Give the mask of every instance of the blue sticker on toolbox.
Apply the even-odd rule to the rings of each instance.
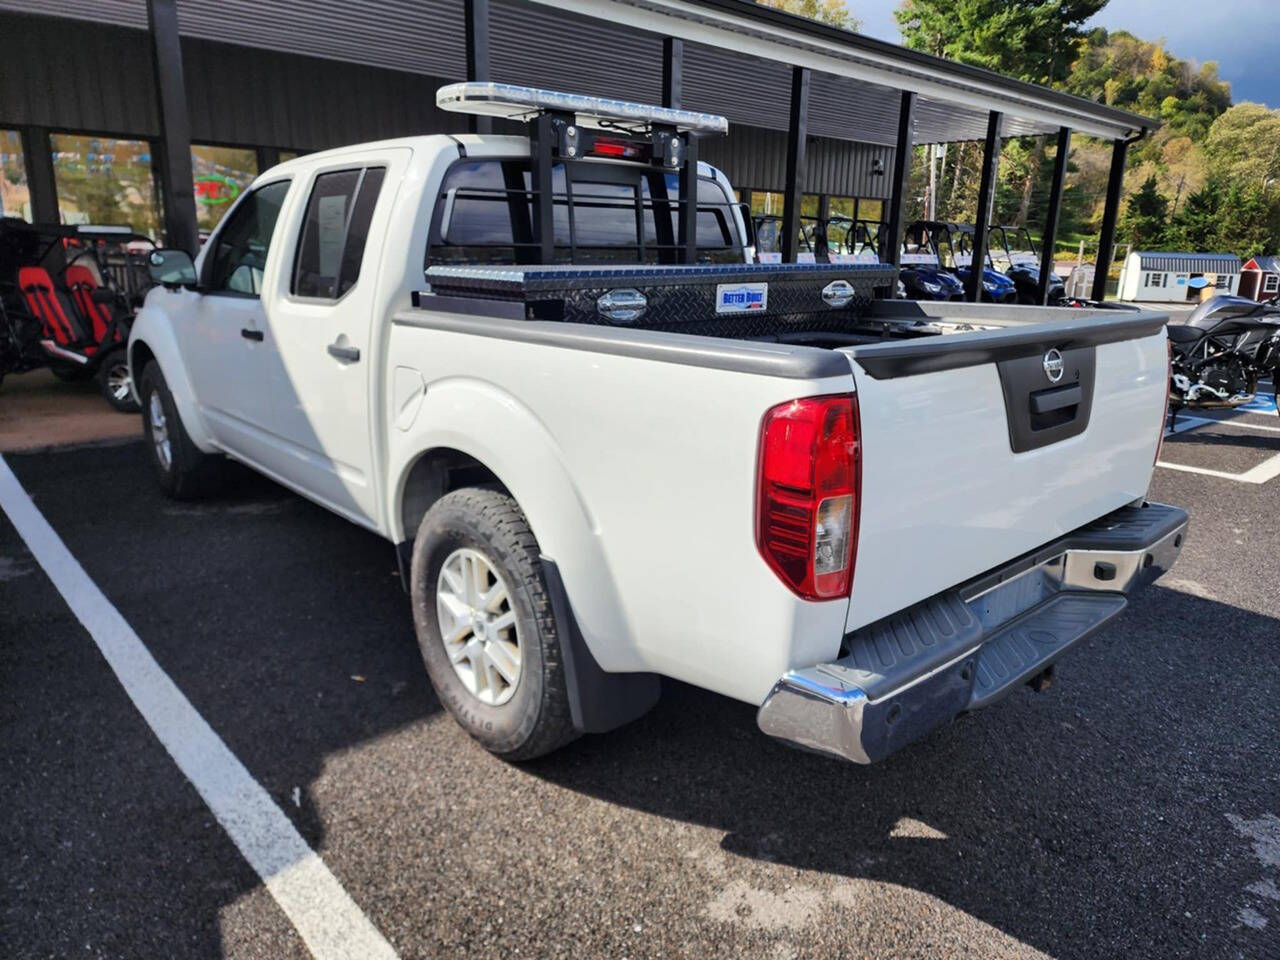
[[[716,290],[716,314],[758,311],[765,311],[767,307],[768,283],[718,284]]]

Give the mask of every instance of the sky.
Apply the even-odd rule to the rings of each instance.
[[[1146,40],[1165,39],[1167,49],[1176,57],[1197,62],[1218,61],[1220,76],[1232,84],[1233,103],[1249,100],[1280,108],[1280,2],[1271,0],[1161,0],[1112,0],[1089,24],[1113,30],[1124,29]],[[862,33],[893,42],[901,40],[893,13],[899,4],[898,0],[848,0],[847,5],[862,22]],[[1212,9],[1212,18],[1205,18],[1205,9]]]

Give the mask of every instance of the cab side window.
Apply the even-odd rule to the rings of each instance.
[[[299,239],[291,290],[295,296],[335,300],[343,296],[357,282],[374,208],[385,174],[385,167],[370,167],[324,173],[317,176],[308,203]]]
[[[207,292],[258,296],[261,291],[262,276],[276,222],[289,187],[289,180],[266,185],[250,194],[230,215],[215,239],[204,266],[204,287]]]

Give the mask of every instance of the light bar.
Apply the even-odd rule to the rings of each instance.
[[[727,134],[728,119],[718,115],[499,83],[473,81],[457,83],[438,88],[436,105],[443,110],[521,120],[545,111],[556,111],[575,114],[578,123],[584,126],[609,128],[624,124],[663,125],[698,134]]]

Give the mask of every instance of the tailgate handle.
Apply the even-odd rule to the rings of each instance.
[[[1041,391],[1030,395],[1030,409],[1033,414],[1044,414],[1074,406],[1079,406],[1083,398],[1083,392],[1079,384],[1070,386]]]

